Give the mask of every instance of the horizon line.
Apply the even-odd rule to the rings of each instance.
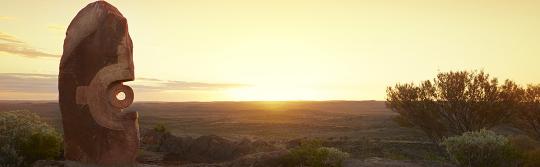
[[[150,101],[147,100],[143,101],[135,101],[132,103],[203,103],[224,102],[383,102],[387,100],[228,100],[208,101],[161,101],[155,100],[157,101]],[[0,98],[0,102],[46,102],[51,103],[49,102],[54,102],[58,103],[58,100],[1,100]]]

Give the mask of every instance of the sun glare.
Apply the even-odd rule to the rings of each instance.
[[[244,88],[232,89],[227,91],[227,94],[235,101],[275,101],[298,100],[321,100],[322,96],[316,91],[312,89],[306,88],[293,87],[281,86],[265,86],[260,85]]]

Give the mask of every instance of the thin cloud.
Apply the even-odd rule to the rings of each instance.
[[[243,87],[246,87],[250,85],[240,84],[230,84],[226,83],[222,84],[210,83],[192,82],[176,81],[169,81],[164,84],[167,88],[169,88],[177,90],[210,90],[227,89]]]
[[[39,93],[51,93],[56,92],[57,88],[57,78],[55,75],[39,74],[12,73],[0,73],[0,91],[11,92]]]
[[[163,80],[152,78],[147,78],[141,77],[143,78],[137,78],[132,84],[136,90],[137,89],[148,91],[159,91],[182,90],[222,90],[227,89],[245,87],[250,86],[246,84],[228,83],[213,83],[193,82],[181,81],[167,80]]]
[[[46,57],[53,58],[58,58],[59,56],[60,55],[51,54],[41,51],[29,46],[24,44],[10,43],[1,43],[0,46],[0,51],[2,51],[8,53],[19,55],[32,58]]]
[[[63,32],[67,30],[67,27],[58,25],[49,25],[47,28],[50,30]]]
[[[23,41],[18,39],[14,36],[4,33],[0,32],[0,41],[4,41],[4,43],[0,43],[0,52],[4,52],[17,55],[33,58],[42,58],[40,57],[56,58],[60,57],[60,55],[52,54],[39,50],[33,47],[28,45]]]
[[[1,32],[0,33],[0,40],[1,40],[14,43],[25,43],[19,40],[15,37],[11,35]]]
[[[158,79],[153,78],[138,77],[137,80],[152,81],[163,81]]]
[[[5,92],[35,93],[57,93],[57,75],[45,74],[19,73],[0,73],[0,91]],[[207,91],[212,90],[219,90],[249,86],[244,84],[234,84],[212,83],[193,82],[177,81],[167,81],[158,79],[146,78],[137,78],[137,80],[133,82],[128,82],[128,85],[132,86],[135,91],[150,93],[159,93],[163,91],[172,91],[195,90]]]

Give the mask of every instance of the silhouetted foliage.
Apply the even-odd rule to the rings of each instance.
[[[461,71],[459,72],[453,72],[439,73],[433,81],[427,80],[418,85],[412,83],[408,84],[398,84],[393,87],[388,87],[387,92],[387,107],[400,114],[395,120],[401,125],[420,128],[423,131],[436,143],[440,142],[443,138],[450,136],[457,135],[470,131],[477,131],[484,128],[488,129],[500,124],[507,122],[516,111],[523,92],[514,82],[507,80],[500,86],[496,78],[491,78],[482,71],[478,72]]]
[[[516,116],[514,120],[514,125],[518,128],[525,132],[530,136],[540,141],[540,85],[529,85],[525,91],[522,104],[521,109]]]
[[[0,113],[0,164],[8,164],[14,166],[26,166],[31,165],[35,160],[50,159],[60,158],[63,144],[62,137],[56,131],[56,130],[44,122],[34,113],[27,111],[5,111]]]

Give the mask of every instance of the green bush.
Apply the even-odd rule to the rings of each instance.
[[[10,111],[0,112],[0,164],[9,164],[13,166],[27,166],[33,163],[34,161],[42,159],[55,159],[60,157],[63,143],[60,134],[56,132],[56,130],[44,122],[34,113],[22,110],[24,111]]]
[[[327,147],[322,147],[321,141],[315,140],[306,140],[301,143],[299,147],[292,149],[288,154],[283,157],[283,165],[293,167],[299,166],[322,167],[337,167],[341,166],[342,161],[348,158],[349,154],[341,151],[335,148]]]
[[[156,124],[153,129],[155,132],[163,133],[167,133],[168,131],[167,127],[163,124]]]
[[[519,153],[514,149],[507,138],[503,136],[495,134],[494,132],[484,129],[474,132],[467,132],[460,136],[451,137],[446,139],[442,143],[446,148],[451,157],[456,161],[458,165],[468,167],[502,167],[515,166],[520,163],[518,161],[520,158]]]
[[[54,132],[39,132],[41,133],[36,133],[32,135],[26,140],[24,140],[21,146],[21,153],[25,156],[25,160],[32,162],[37,160],[48,159],[50,160],[58,157],[62,149],[61,136]]]

